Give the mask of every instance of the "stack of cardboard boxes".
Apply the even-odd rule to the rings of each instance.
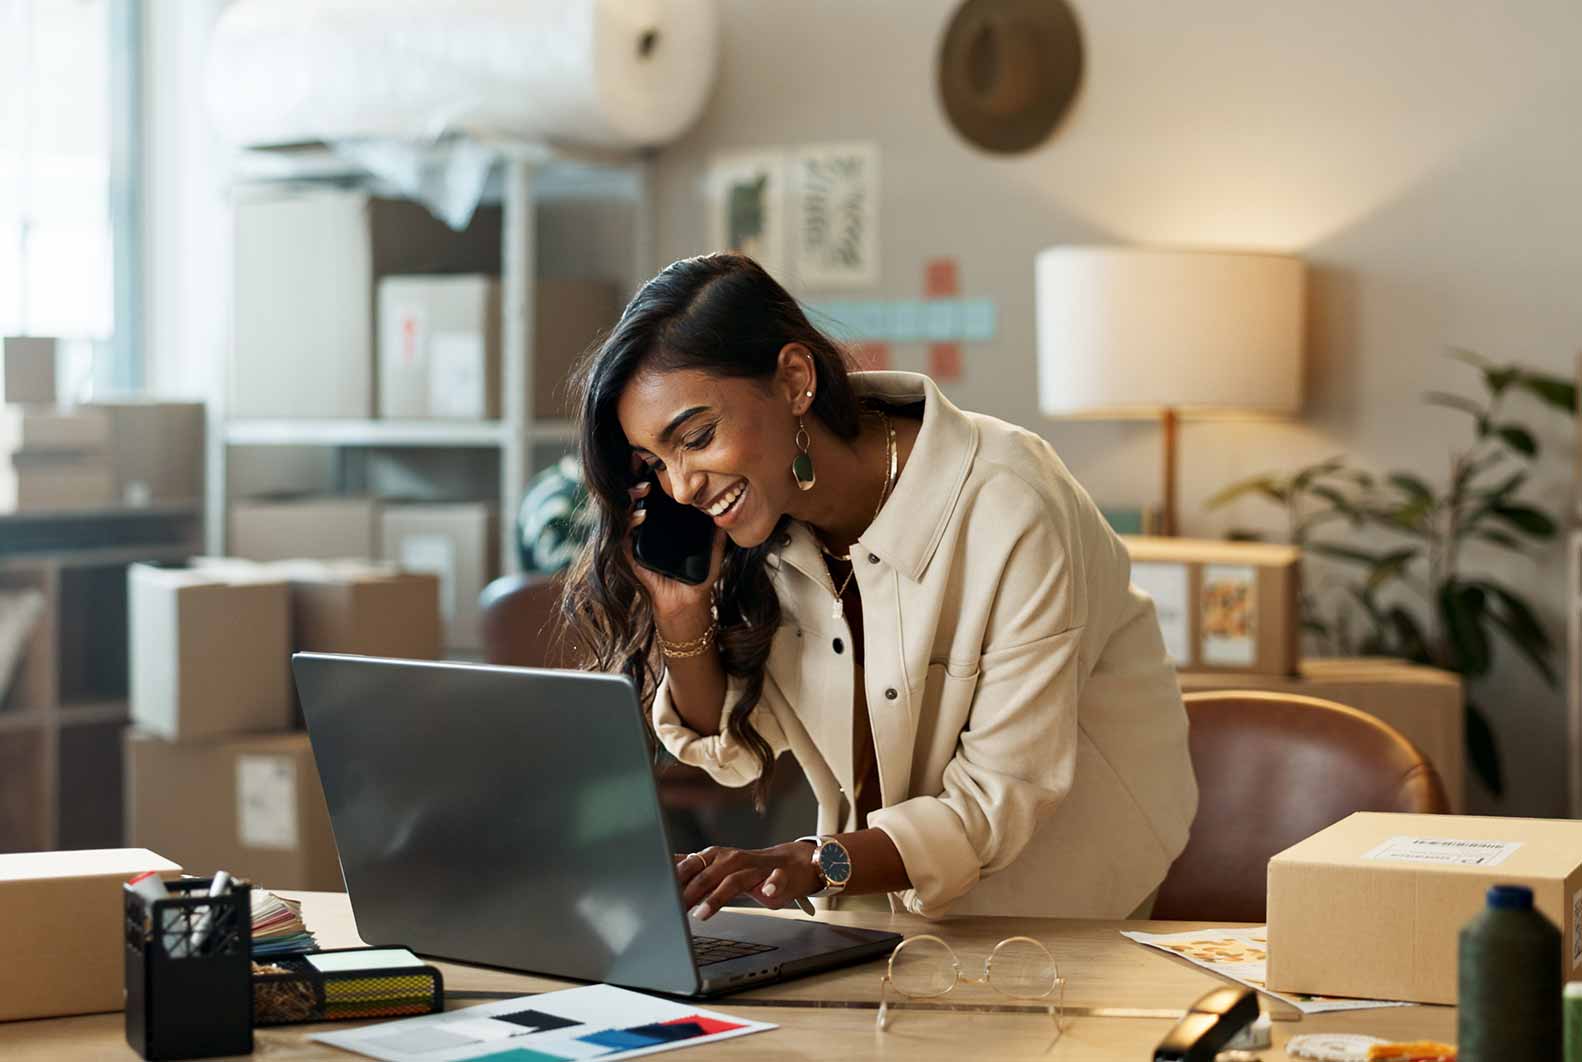
[[[200,874],[223,868],[270,888],[337,890],[343,888],[333,834],[308,735],[301,731],[288,664],[293,649],[431,660],[439,656],[439,580],[432,575],[407,573],[363,562],[288,562],[260,564],[230,559],[201,559],[177,569],[135,564],[129,571],[131,713],[134,726],[125,739],[128,842],[164,853]]]
[[[113,498],[113,482],[107,450],[109,422],[102,412],[90,410],[66,410],[56,407],[56,352],[54,339],[7,337],[0,346],[0,461],[0,514],[91,509],[109,506]]]

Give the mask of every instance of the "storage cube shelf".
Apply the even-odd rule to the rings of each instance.
[[[367,455],[383,452],[414,454],[437,450],[476,450],[488,456],[489,485],[480,472],[463,485],[469,496],[458,498],[448,480],[434,496],[410,500],[494,502],[503,528],[510,528],[529,477],[572,444],[573,434],[560,387],[546,386],[559,367],[535,350],[539,310],[554,312],[556,288],[546,286],[578,276],[595,277],[624,290],[635,289],[655,268],[649,165],[646,156],[569,155],[537,144],[493,144],[504,160],[491,175],[477,219],[449,245],[431,222],[403,214],[393,233],[369,224],[367,248],[353,248],[341,256],[357,278],[333,277],[335,283],[360,283],[398,276],[498,270],[501,316],[499,419],[478,421],[259,416],[226,411],[237,379],[228,380],[212,398],[208,463],[208,553],[225,554],[228,505],[227,451],[233,447],[322,447],[334,453],[336,489],[347,493],[366,486]],[[313,188],[352,188],[387,203],[400,198],[386,184],[318,146],[244,151],[240,161],[241,197]],[[584,239],[564,248],[545,247],[540,238],[541,225],[562,241],[567,225],[553,212],[539,218],[542,209],[578,211],[594,200],[633,219],[624,249],[589,250]],[[259,337],[239,335],[227,373],[257,375],[255,365],[239,362]],[[369,358],[373,394],[378,393],[377,321],[368,331],[370,349],[349,352],[348,357]],[[499,571],[515,571],[519,562],[511,534],[499,535]],[[277,241],[264,250],[270,254],[291,252]],[[432,461],[442,479],[452,466]],[[235,327],[269,315],[249,313]],[[487,261],[497,245],[498,267]],[[430,162],[443,163],[443,145]],[[550,341],[558,348],[568,345],[563,337]],[[378,299],[369,291],[370,313]]]
[[[114,509],[85,513],[36,513],[0,518],[0,591],[31,589],[43,594],[44,608],[8,689],[0,696],[0,852],[119,847],[123,841],[121,736],[128,720],[126,567],[134,561],[176,561],[201,551],[199,504],[145,509]]]

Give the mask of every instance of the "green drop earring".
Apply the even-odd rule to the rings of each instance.
[[[809,453],[810,437],[801,418],[799,417],[795,443],[799,452],[793,459],[791,470],[798,489],[804,492],[811,490],[816,485],[816,476],[814,466]]]

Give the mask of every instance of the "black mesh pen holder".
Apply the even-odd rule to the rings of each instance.
[[[209,897],[211,879],[187,878],[165,883],[171,898],[149,902],[133,891],[124,892],[126,944],[126,1035],[128,1043],[146,1060],[176,1060],[251,1053],[253,1049],[250,885],[234,881],[226,894]]]

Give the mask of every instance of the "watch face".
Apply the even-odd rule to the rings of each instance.
[[[828,882],[833,885],[839,885],[845,883],[851,875],[851,865],[847,853],[839,843],[825,843],[819,850],[818,859],[820,868]]]

